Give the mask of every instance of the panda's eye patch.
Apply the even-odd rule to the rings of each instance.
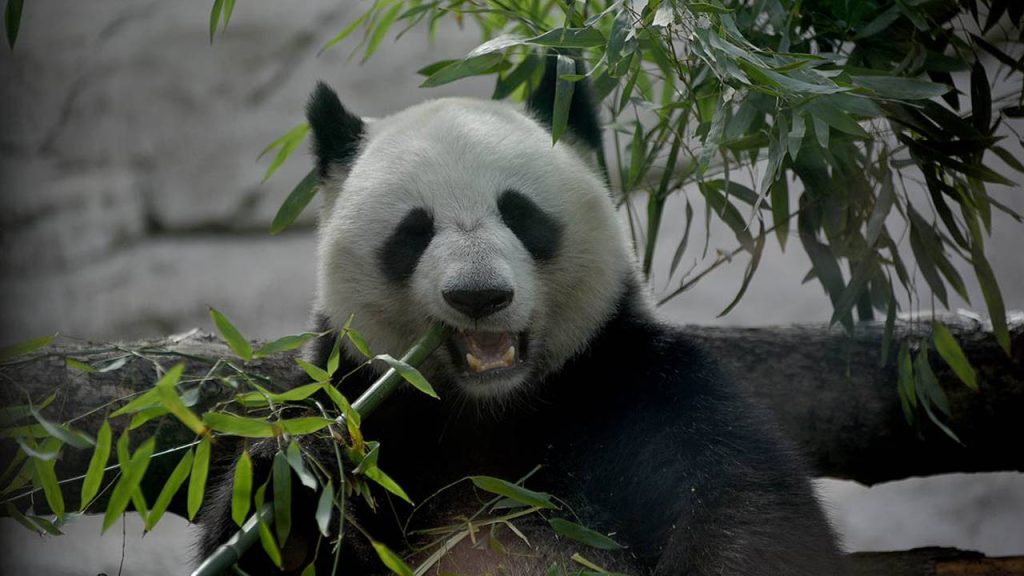
[[[434,224],[431,216],[425,209],[417,208],[408,212],[382,246],[378,254],[378,261],[382,272],[387,280],[397,283],[403,283],[411,277],[421,256],[430,243],[434,235]]]
[[[527,196],[515,190],[507,190],[500,195],[497,203],[499,212],[504,223],[519,239],[535,260],[544,261],[554,258],[559,248],[562,231],[561,224],[545,212]]]

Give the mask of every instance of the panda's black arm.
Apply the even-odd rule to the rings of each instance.
[[[731,381],[681,332],[646,319],[643,313],[626,310],[611,323],[587,352],[569,367],[566,380],[576,389],[566,391],[580,411],[564,433],[575,440],[563,452],[573,455],[567,465],[581,498],[598,526],[612,531],[660,575],[699,574],[748,575],[752,574],[819,575],[841,574],[840,559],[832,531],[815,498],[802,460],[779,434],[771,419],[741,396]]]

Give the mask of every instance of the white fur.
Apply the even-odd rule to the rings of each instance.
[[[571,146],[560,143],[552,147],[550,134],[526,114],[504,103],[455,98],[429,101],[369,124],[359,155],[349,169],[332,174],[325,185],[327,196],[321,218],[318,275],[318,305],[337,329],[354,313],[354,327],[360,330],[374,352],[402,353],[436,319],[461,329],[530,332],[529,368],[481,383],[460,381],[446,353],[436,353],[424,368],[429,378],[453,381],[465,392],[477,396],[498,396],[557,369],[582,349],[612,312],[626,279],[635,269],[625,235],[613,209],[608,191],[601,179]],[[553,261],[536,263],[515,235],[503,223],[496,204],[499,193],[509,189],[520,191],[563,225],[562,244]],[[398,287],[384,280],[377,261],[379,248],[410,209],[424,207],[434,215],[435,235],[406,287]],[[449,306],[441,296],[442,288],[457,286],[511,286],[516,294],[510,306],[475,323]]]

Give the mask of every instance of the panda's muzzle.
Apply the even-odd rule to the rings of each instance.
[[[526,351],[525,347],[526,339],[525,333],[514,334],[509,332],[457,331],[449,338],[449,348],[454,361],[470,374],[480,374],[496,370],[512,368],[524,359]]]

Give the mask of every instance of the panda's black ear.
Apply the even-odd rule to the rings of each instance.
[[[567,130],[594,151],[600,153],[602,149],[602,130],[597,108],[592,96],[588,80],[584,79],[574,83],[574,88],[568,117]],[[556,84],[558,79],[557,66],[558,54],[552,51],[546,54],[544,58],[545,64],[544,73],[540,83],[527,99],[527,109],[540,121],[550,129],[552,125]],[[585,64],[578,58],[573,55],[568,55],[574,59],[576,74],[585,74]]]
[[[328,174],[331,166],[348,164],[355,158],[365,132],[365,125],[361,118],[346,110],[333,90],[323,82],[319,81],[310,98],[306,108],[306,114],[313,133],[313,150],[316,157],[318,173],[323,180]]]

